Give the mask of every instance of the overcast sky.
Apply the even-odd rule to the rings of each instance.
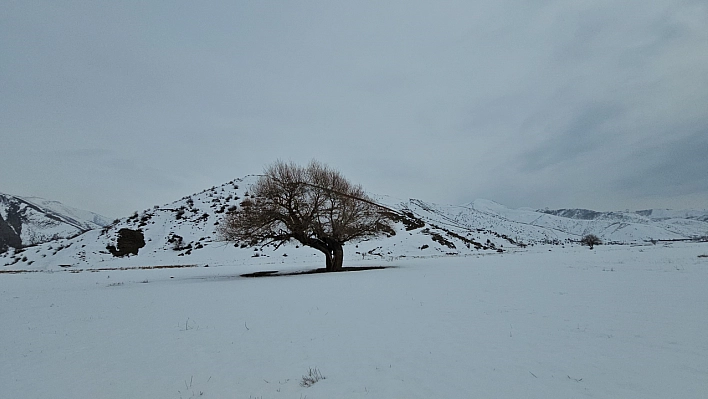
[[[0,0],[0,193],[44,197],[114,217],[169,202],[240,176],[262,172],[264,166],[280,158],[304,164],[315,158],[335,168],[371,193],[460,205],[481,197],[512,207],[588,208],[598,210],[708,208],[708,3],[704,1],[605,0],[521,1],[496,0],[468,1],[64,1]]]

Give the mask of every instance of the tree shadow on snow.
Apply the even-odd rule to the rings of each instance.
[[[393,266],[364,266],[360,267],[343,267],[341,270],[329,272],[324,268],[321,268],[303,271],[281,272],[275,270],[265,271],[260,271],[251,273],[241,274],[240,277],[254,278],[261,277],[271,277],[284,276],[305,275],[309,274],[332,273],[349,272],[356,271],[375,270],[393,268]]]

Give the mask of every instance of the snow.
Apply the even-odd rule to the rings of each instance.
[[[13,225],[6,226],[18,235],[25,246],[38,244],[61,238],[73,237],[83,232],[109,224],[106,218],[92,212],[82,210],[67,206],[57,201],[46,200],[38,197],[21,197],[0,193],[0,225],[10,219],[10,209],[14,208],[13,217],[18,219],[21,223],[20,227]]]
[[[607,213],[597,220],[573,219],[525,209],[510,209],[491,201],[477,200],[461,207],[375,196],[379,202],[426,223],[397,223],[395,235],[345,244],[345,266],[390,266],[383,270],[245,279],[241,274],[270,270],[299,271],[323,267],[323,256],[313,249],[288,245],[275,249],[238,248],[218,240],[217,227],[224,213],[245,198],[256,176],[248,176],[142,212],[81,235],[0,254],[0,384],[3,397],[140,398],[393,398],[548,397],[708,398],[708,316],[708,256],[708,243],[689,242],[649,245],[646,240],[694,238],[708,234],[706,211],[645,211],[641,214]],[[146,243],[137,256],[115,257],[107,251],[122,228],[142,230]],[[591,251],[572,242],[588,232],[628,245],[602,245]],[[307,388],[299,384],[311,368],[326,377]],[[60,205],[41,202],[58,213]],[[142,269],[156,266],[183,266],[178,268]]]
[[[63,219],[66,219],[79,225],[86,228],[93,228],[96,226],[104,226],[109,224],[110,220],[103,216],[92,212],[72,207],[65,205],[58,201],[48,200],[38,197],[18,197],[16,197],[43,210],[47,213],[55,215]]]
[[[533,244],[546,243],[565,244],[576,241],[586,234],[595,234],[605,242],[626,243],[642,243],[652,240],[694,239],[708,234],[707,211],[656,211],[663,217],[657,220],[635,213],[607,212],[599,220],[581,220],[524,209],[511,209],[492,201],[479,199],[464,206],[441,205],[412,199],[406,201],[383,195],[371,195],[380,203],[398,211],[413,215],[425,222],[425,226],[412,227],[397,223],[395,236],[344,245],[346,262],[376,259],[383,261],[407,258],[453,255],[475,255],[499,250],[515,251],[518,244]],[[288,246],[276,250],[258,251],[259,259],[253,259],[253,248],[236,248],[219,241],[217,228],[224,215],[248,196],[251,186],[259,177],[251,175],[187,196],[171,203],[145,210],[74,238],[49,242],[27,249],[0,254],[0,270],[57,270],[67,266],[75,269],[108,268],[167,265],[218,265],[224,263],[286,265],[305,264],[322,258],[316,251]],[[116,258],[106,250],[107,246],[116,244],[118,232],[124,228],[142,230],[146,244],[135,257]],[[51,201],[33,199],[37,204],[66,212],[69,208]],[[177,236],[182,238],[180,246],[173,240]],[[29,226],[22,234],[35,231]]]
[[[477,397],[528,398],[708,398],[708,322],[708,256],[708,243],[677,243],[672,245],[579,247],[539,246],[511,253],[444,257],[369,259],[355,264],[396,266],[385,270],[245,279],[239,274],[261,270],[268,265],[222,259],[217,266],[151,270],[73,272],[50,269],[40,273],[0,274],[0,381],[3,397],[14,398],[351,398],[465,398]],[[325,378],[308,388],[299,385],[309,368],[317,368]],[[293,269],[322,266],[320,257],[283,265]]]
[[[217,227],[227,210],[238,205],[241,199],[247,197],[251,184],[256,181],[257,176],[248,176],[242,179],[236,179],[221,186],[208,189],[163,206],[145,210],[101,229],[93,230],[72,239],[53,241],[19,251],[10,251],[0,255],[0,268],[16,270],[56,270],[67,266],[74,269],[113,268],[166,265],[218,265],[225,262],[244,264],[306,264],[316,258],[318,262],[323,262],[323,256],[316,251],[289,245],[274,251],[270,249],[254,252],[254,248],[236,248],[232,245],[219,241]],[[452,228],[449,232],[429,224],[409,231],[402,223],[397,223],[395,236],[360,242],[352,242],[345,245],[345,262],[370,259],[385,260],[408,257],[454,254],[476,254],[482,252],[496,252],[497,248],[506,247],[513,250],[514,244],[492,232],[471,230],[467,226]],[[116,244],[118,232],[124,228],[143,231],[146,246],[139,250],[138,256],[116,258],[106,250],[107,246]],[[430,221],[436,224],[443,216],[436,213]],[[181,244],[177,245],[171,237],[181,237]],[[480,243],[480,249],[465,239]],[[257,253],[258,259],[252,258]]]

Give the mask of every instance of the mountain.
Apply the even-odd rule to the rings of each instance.
[[[601,212],[585,209],[565,209],[551,210],[545,209],[538,212],[575,219],[586,220],[618,220],[641,223],[647,223],[651,221],[662,221],[683,219],[701,221],[705,222],[708,221],[708,210],[684,210],[654,209],[642,210],[634,212],[627,211]]]
[[[60,267],[83,268],[110,268],[176,265],[218,265],[222,264],[263,265],[286,264],[301,267],[324,266],[322,254],[313,249],[292,244],[274,250],[270,248],[242,248],[220,241],[217,235],[217,227],[223,215],[249,196],[250,187],[256,180],[257,176],[248,176],[180,199],[171,203],[144,210],[99,229],[92,230],[71,239],[61,239],[18,251],[9,251],[0,258],[0,268],[4,266],[16,269],[30,268],[39,270],[56,269]],[[459,255],[467,255],[498,251],[515,247],[513,242],[491,231],[470,231],[423,221],[408,208],[391,205],[392,210],[397,216],[394,235],[344,245],[345,262],[391,260],[405,257]],[[137,255],[117,256],[122,255],[118,241],[121,234],[140,231],[139,236],[131,234],[132,242],[138,242]]]
[[[408,257],[473,256],[499,252],[520,250],[529,245],[547,244],[558,245],[576,245],[585,234],[595,234],[608,243],[643,243],[653,240],[689,239],[708,235],[708,222],[703,219],[708,213],[700,211],[662,212],[615,212],[603,213],[581,210],[538,211],[529,209],[511,209],[495,202],[481,199],[459,206],[433,204],[415,199],[403,200],[381,195],[372,197],[379,203],[387,207],[396,215],[395,234],[345,245],[345,264],[396,260]],[[76,269],[142,267],[181,265],[241,265],[248,268],[308,268],[324,266],[324,260],[318,251],[294,243],[278,248],[242,248],[218,240],[217,229],[221,218],[248,196],[250,188],[258,176],[247,176],[180,199],[174,202],[139,212],[98,229],[91,230],[74,238],[57,240],[20,251],[9,251],[0,258],[0,268],[50,270],[62,267]],[[136,244],[134,249],[123,251],[118,238]]]
[[[595,234],[607,243],[640,243],[655,240],[672,240],[693,239],[708,235],[708,211],[675,211],[654,212],[662,217],[652,217],[641,215],[650,211],[634,212],[598,212],[587,210],[560,210],[556,211],[523,209],[511,209],[492,201],[480,199],[460,206],[440,205],[413,199],[396,204],[400,208],[409,210],[425,221],[457,231],[474,231],[495,234],[517,244],[564,244],[578,242],[584,235]]]
[[[584,209],[560,209],[558,210],[542,210],[538,212],[549,215],[573,220],[577,223],[570,222],[571,226],[568,230],[576,234],[579,228],[583,228],[584,234],[595,234],[607,241],[623,242],[641,240],[645,241],[660,240],[672,240],[691,239],[708,236],[708,210],[682,210],[652,209],[633,212],[628,211],[600,212]]]
[[[92,229],[99,228],[110,223],[105,217],[95,213],[70,207],[56,201],[51,201],[36,197],[22,197],[0,193],[0,252],[6,252],[10,247],[15,248],[39,244],[61,238],[67,238],[75,236]]]
[[[687,219],[708,222],[708,210],[681,210],[679,211],[667,209],[649,209],[647,210],[637,211],[636,213],[656,221],[671,219]]]

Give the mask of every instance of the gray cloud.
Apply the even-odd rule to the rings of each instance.
[[[547,126],[546,129],[556,131],[554,135],[534,150],[524,154],[525,161],[522,165],[523,168],[532,171],[563,162],[572,163],[574,159],[588,152],[596,150],[600,147],[612,146],[613,137],[617,132],[613,122],[621,116],[622,112],[621,106],[609,104],[586,104],[562,126]]]
[[[697,177],[705,166],[698,150],[706,143],[700,137],[708,108],[708,6],[702,1],[629,1],[617,2],[546,1],[522,4],[507,1],[445,2],[401,1],[379,3],[287,2],[151,2],[143,4],[82,2],[13,2],[0,19],[0,89],[0,160],[14,172],[0,174],[0,191],[53,198],[115,216],[171,200],[242,175],[259,172],[265,164],[279,158],[303,163],[315,158],[340,169],[353,180],[378,193],[458,204],[482,196],[511,206],[613,208],[665,206],[706,206],[708,191]]]
[[[629,170],[627,174],[617,182],[617,190],[633,196],[656,196],[660,195],[680,197],[689,194],[708,191],[708,136],[708,121],[692,126],[693,133],[660,146],[645,148],[638,153],[633,155],[635,165]]]

